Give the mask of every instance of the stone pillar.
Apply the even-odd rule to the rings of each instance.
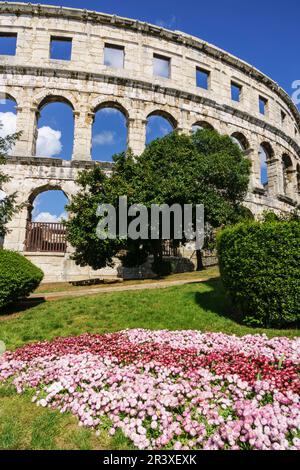
[[[22,106],[17,108],[17,121],[16,132],[22,132],[20,139],[17,141],[13,151],[14,154],[18,156],[31,156],[35,155],[36,151],[37,129],[37,124],[39,113],[37,107],[27,106]]]
[[[297,190],[297,173],[295,169],[291,168],[286,170],[286,183],[285,194],[292,199],[296,200]]]
[[[74,128],[73,151],[72,160],[83,160],[87,161],[91,160],[92,140],[92,127],[94,120],[95,114],[90,112],[82,111],[78,112],[74,110]]]
[[[267,163],[268,175],[268,194],[271,196],[276,196],[280,193],[284,194],[280,190],[280,180],[281,182],[282,178],[280,178],[281,163],[279,159],[274,157],[270,159],[269,159]]]
[[[24,250],[25,244],[24,244],[26,236],[26,230],[28,215],[28,210],[25,205],[19,212],[14,215],[12,220],[8,223],[7,228],[8,228],[8,232],[4,239],[4,248],[10,250],[16,251],[22,253]]]
[[[259,146],[258,141],[254,140],[250,142],[249,141],[250,148],[247,153],[247,155],[251,162],[250,184],[250,191],[252,191],[256,188],[260,188],[263,189],[263,187],[261,183],[260,172],[260,163]]]
[[[256,151],[255,149],[251,148],[245,152],[246,159],[247,158],[250,160],[251,164],[250,174],[249,183],[249,191],[252,192],[255,188],[259,187],[259,178],[258,180],[259,175],[257,174]]]
[[[143,119],[137,118],[128,118],[127,125],[127,148],[131,149],[134,155],[139,156],[144,151],[146,144],[146,127],[147,121]]]

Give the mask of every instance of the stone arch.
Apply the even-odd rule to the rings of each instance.
[[[293,164],[291,157],[286,153],[285,152],[282,156],[281,160],[282,168],[282,175],[283,193],[288,196],[292,196],[293,192],[293,175],[294,171]]]
[[[296,167],[296,175],[297,187],[297,191],[300,196],[300,164],[298,163]]]
[[[48,252],[65,253],[67,249],[67,244],[65,228],[61,220],[65,218],[65,208],[68,202],[68,196],[59,184],[46,184],[33,189],[30,193],[29,197],[26,227],[25,244],[26,251],[31,252]],[[34,208],[34,203],[39,196],[46,194],[46,199],[39,200],[39,210],[33,218]],[[50,198],[50,192],[55,192],[54,198],[55,204]]]
[[[129,113],[125,105],[121,101],[117,100],[100,100],[102,101],[97,101],[93,103],[92,108],[92,112],[95,114],[103,109],[112,108],[110,109],[115,109],[119,111],[123,114],[126,119],[127,123],[129,118]]]
[[[75,99],[72,93],[60,90],[45,90],[34,96],[33,105],[37,110],[37,111],[41,111],[43,107],[50,103],[57,102],[63,103],[69,105],[74,112],[75,108],[74,103]]]
[[[4,91],[0,91],[0,103],[2,99],[3,100],[10,100],[15,102],[16,104],[17,107],[18,105],[18,98],[16,98],[14,94],[10,92]]]
[[[210,130],[215,130],[214,126],[209,122],[207,121],[199,120],[201,121],[196,121],[192,126],[192,132],[197,132],[195,131],[203,129]]]
[[[260,145],[259,149],[260,167],[260,181],[262,185],[266,188],[268,188],[270,175],[270,168],[271,162],[273,159],[275,155],[273,148],[269,142],[265,141],[263,141]]]
[[[95,102],[92,111],[93,122],[92,125],[92,132],[91,151],[93,160],[107,161],[111,161],[113,155],[126,151],[128,146],[129,124],[130,119],[128,110],[122,102],[113,99],[111,100],[103,100]],[[106,119],[104,113],[105,111],[109,113]]]
[[[72,156],[74,141],[74,128],[75,124],[74,119],[74,107],[72,98],[69,94],[65,95],[66,94],[57,92],[59,93],[44,93],[39,96],[39,102],[37,97],[35,101],[36,106],[34,132],[33,138],[34,140],[33,145],[34,155],[50,157],[57,156],[63,158],[61,153],[62,151],[65,159],[70,160]],[[46,131],[45,127],[50,127],[52,132],[51,141],[56,140],[56,147],[53,153],[46,153],[50,146],[42,146],[46,148],[46,152],[39,152],[39,137],[43,139],[48,137],[40,134],[39,123],[44,113],[50,112],[49,109],[45,111],[48,106],[53,108],[53,105],[64,105],[60,111],[63,112],[58,114],[58,122],[60,121],[61,127],[59,133],[48,124],[48,120],[42,131],[43,135]],[[65,147],[61,142],[60,144],[60,139],[64,140],[68,143]],[[61,118],[62,113],[66,113],[65,119]],[[73,139],[69,140],[70,133],[73,133]],[[51,109],[51,114],[52,116],[53,109]],[[65,110],[67,106],[69,111]],[[64,132],[60,132],[62,128]]]
[[[48,183],[34,188],[30,190],[28,198],[28,203],[33,203],[34,199],[39,195],[44,192],[55,190],[62,191],[66,197],[67,198],[69,199],[69,196],[65,189],[61,183]]]
[[[31,188],[29,192],[26,200],[27,204],[27,220],[30,221],[31,219],[32,212],[35,199],[41,194],[50,191],[61,191],[68,200],[70,199],[70,195],[69,194],[64,187],[64,185],[60,183],[56,183],[52,182],[53,183],[48,183],[43,185],[32,188]]]
[[[174,130],[177,129],[178,125],[178,120],[168,111],[158,108],[159,109],[155,109],[148,114],[146,118],[146,120],[154,116],[162,117],[162,118],[166,119],[173,128]]]
[[[0,137],[4,138],[9,135],[13,134],[17,131],[18,109],[18,104],[16,100],[13,95],[5,92],[6,93],[0,93]],[[9,146],[8,144],[7,150],[10,155],[14,152],[15,145]]]
[[[231,137],[232,141],[238,145],[242,151],[245,151],[249,149],[250,145],[248,140],[244,134],[240,132],[235,132],[231,134]]]
[[[146,140],[146,145],[148,145],[153,141],[157,139],[162,138],[172,132],[178,128],[178,122],[171,113],[165,110],[161,109],[154,109],[148,113],[146,120],[145,132]]]

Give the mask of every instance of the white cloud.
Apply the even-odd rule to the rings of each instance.
[[[115,133],[110,131],[102,131],[94,136],[93,139],[93,143],[96,145],[111,145],[115,143]]]
[[[33,219],[34,222],[46,222],[57,223],[62,222],[63,218],[65,220],[67,220],[68,216],[66,212],[61,213],[63,214],[58,215],[52,214],[48,212],[40,212],[40,213],[36,215]]]
[[[157,76],[168,78],[169,78],[170,74],[170,64],[169,60],[161,58],[155,57],[154,60],[153,64],[154,66],[154,75]]]
[[[16,132],[16,114],[15,114],[11,112],[0,112],[0,137],[4,138],[8,135],[13,134]]]
[[[175,27],[177,20],[177,19],[175,15],[172,15],[168,20],[158,19],[156,20],[155,24],[160,27],[169,29],[173,29]]]
[[[122,49],[106,47],[105,50],[105,65],[109,67],[116,68],[123,68],[124,64],[124,52]]]
[[[61,135],[62,135],[60,131],[57,131],[48,126],[45,126],[38,129],[37,147],[36,156],[52,157],[60,154],[62,150]]]
[[[109,114],[118,114],[121,112],[117,109],[113,108],[103,108],[99,111],[102,113]]]

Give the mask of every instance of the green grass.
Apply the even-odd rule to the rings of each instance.
[[[31,402],[32,393],[27,392],[23,395],[17,395],[12,386],[6,385],[0,386],[0,449],[5,450],[17,449],[20,450],[109,450],[130,449],[131,445],[122,435],[117,433],[113,438],[109,437],[107,432],[103,430],[98,438],[92,430],[79,427],[77,419],[70,414],[61,414],[60,412],[38,407]]]
[[[160,278],[157,277],[152,279],[130,280],[126,280],[118,282],[109,281],[107,280],[102,284],[87,286],[75,286],[67,282],[49,283],[43,283],[36,289],[35,294],[41,294],[65,292],[72,292],[70,293],[92,289],[98,289],[110,287],[125,287],[127,286],[148,284],[160,282],[175,281],[190,281],[202,279],[206,279],[210,277],[217,277],[219,274],[219,269],[216,265],[201,272],[197,271],[173,274]]]
[[[200,284],[191,284],[164,289],[109,293],[86,297],[60,300],[42,303],[36,306],[12,315],[0,315],[0,339],[6,343],[8,349],[13,349],[29,342],[44,340],[50,340],[58,336],[79,335],[86,332],[95,333],[101,333],[117,331],[128,328],[165,329],[175,330],[188,329],[194,329],[204,331],[214,331],[240,335],[255,333],[265,333],[270,337],[280,335],[285,335],[291,337],[299,335],[299,330],[274,330],[254,329],[240,324],[231,316],[231,308],[224,294],[220,281],[216,279]],[[14,312],[15,308],[11,308],[9,312]]]
[[[9,349],[14,349],[26,343],[45,339],[50,340],[58,336],[79,335],[86,332],[95,333],[111,332],[129,328],[168,329],[172,330],[193,329],[204,331],[213,331],[241,335],[252,333],[266,333],[269,337],[284,335],[290,337],[299,336],[299,330],[275,330],[253,329],[239,323],[231,314],[232,309],[224,294],[220,281],[216,279],[200,284],[193,283],[165,289],[107,293],[95,296],[61,300],[42,303],[35,307],[13,306],[0,315],[0,340],[4,341]],[[111,439],[105,430],[98,438],[89,430],[78,427],[76,419],[68,414],[62,415],[58,412],[38,407],[31,403],[31,393],[20,396],[8,385],[0,387],[0,449],[127,449],[131,446],[120,432]]]

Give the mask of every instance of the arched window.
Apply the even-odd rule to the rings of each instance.
[[[157,139],[162,138],[174,131],[177,127],[177,123],[173,117],[167,113],[160,111],[156,111],[152,113],[147,117],[146,132],[146,145],[150,144],[153,141]]]
[[[99,161],[106,161],[110,162],[113,161],[113,156],[127,150],[127,116],[126,111],[114,104],[108,104],[103,106],[102,106],[96,110],[93,126],[92,135],[92,159]]]
[[[17,108],[17,104],[15,100],[11,97],[7,95],[2,96],[2,98],[0,94],[0,137],[3,138],[7,137],[7,136],[15,133],[16,131]],[[12,154],[13,148],[8,152]]]
[[[293,189],[293,183],[292,179],[293,167],[292,161],[289,155],[285,154],[282,157],[282,175],[283,187],[283,191],[285,195],[292,195]]]
[[[269,164],[274,154],[273,150],[271,146],[268,142],[265,142],[260,145],[259,153],[260,161],[260,180],[262,185],[267,189],[269,180],[268,169]]]
[[[199,130],[205,129],[210,130],[214,130],[214,127],[209,123],[205,121],[198,121],[200,122],[196,122],[192,127],[192,132],[194,133],[198,131]]]
[[[40,104],[37,119],[37,127],[36,156],[43,157],[53,157],[68,160],[72,159],[74,132],[74,125],[73,106],[66,100],[59,97],[49,97]]]
[[[249,144],[246,138],[242,133],[236,132],[231,135],[231,139],[234,143],[238,145],[240,149],[244,152],[245,151],[249,148]]]
[[[37,190],[29,197],[27,224],[25,246],[25,250],[31,252],[50,252],[65,253],[67,246],[65,228],[63,223],[68,217],[66,207],[68,200],[64,192],[57,188],[44,187]]]

